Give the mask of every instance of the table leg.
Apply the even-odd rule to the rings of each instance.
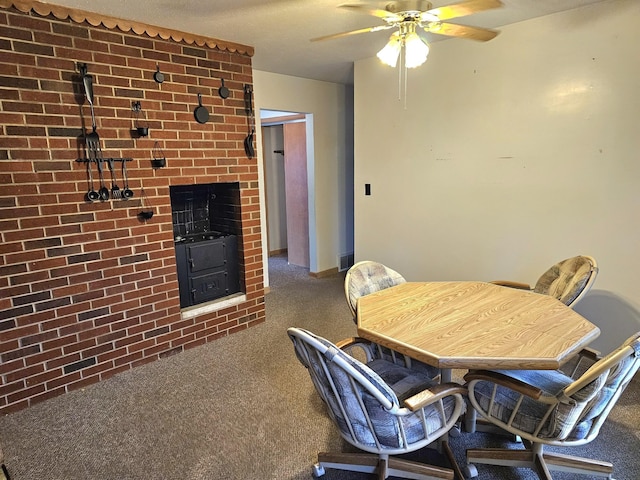
[[[446,383],[451,382],[452,378],[452,369],[448,368],[444,368],[440,369],[440,383]]]
[[[476,429],[476,422],[477,414],[470,402],[467,402],[467,408],[464,417],[465,431],[468,433],[475,433]]]

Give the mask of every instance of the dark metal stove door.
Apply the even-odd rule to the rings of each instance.
[[[222,270],[217,272],[194,276],[190,278],[191,304],[194,305],[216,299],[225,296],[227,291],[227,276],[226,271]]]
[[[217,240],[205,241],[188,246],[188,259],[190,272],[194,273],[215,268],[224,266],[225,262],[224,242],[222,238]]]

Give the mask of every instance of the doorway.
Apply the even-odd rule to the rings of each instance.
[[[268,113],[261,111],[263,160],[264,164],[268,252],[270,256],[286,254],[289,264],[310,268],[309,199],[308,173],[307,164],[307,128],[306,115],[286,112]]]

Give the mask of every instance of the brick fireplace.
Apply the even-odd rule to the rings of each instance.
[[[246,156],[244,145],[248,122],[244,104],[244,87],[252,84],[252,48],[36,2],[0,2],[0,250],[0,413],[7,413],[108,378],[115,374],[253,326],[265,320],[257,160]],[[181,308],[171,194],[190,185],[235,185],[221,196],[236,196],[235,204],[221,202],[210,209],[233,210],[235,215],[209,227],[235,237],[239,290],[190,309]],[[94,82],[96,127],[104,158],[126,159],[128,186],[134,192],[133,198],[88,201],[89,182],[84,132],[91,131],[91,116],[78,66],[84,63]],[[207,123],[198,123],[194,116],[199,94],[210,115]],[[137,135],[135,127],[141,117],[148,124],[148,136]],[[232,95],[224,99],[217,94],[223,78]],[[123,189],[122,164],[116,162],[116,179]],[[161,168],[154,160],[160,150],[166,162]],[[104,180],[110,189],[112,178],[107,169]],[[151,218],[141,218],[141,211],[153,211]],[[158,82],[154,74],[162,71],[164,82]],[[94,183],[101,183],[93,165]]]

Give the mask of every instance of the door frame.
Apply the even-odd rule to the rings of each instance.
[[[269,241],[268,236],[268,205],[267,198],[268,194],[266,177],[267,173],[265,162],[264,138],[262,134],[262,127],[272,126],[287,123],[304,121],[306,125],[306,144],[307,166],[307,195],[309,223],[308,227],[309,235],[308,241],[309,245],[309,269],[311,273],[317,270],[317,247],[315,239],[316,225],[315,227],[314,190],[313,123],[313,115],[299,112],[278,111],[269,109],[260,109],[260,135],[262,142],[262,169],[265,175],[264,184],[265,206],[265,220],[267,240],[267,254],[269,249],[268,246]]]

